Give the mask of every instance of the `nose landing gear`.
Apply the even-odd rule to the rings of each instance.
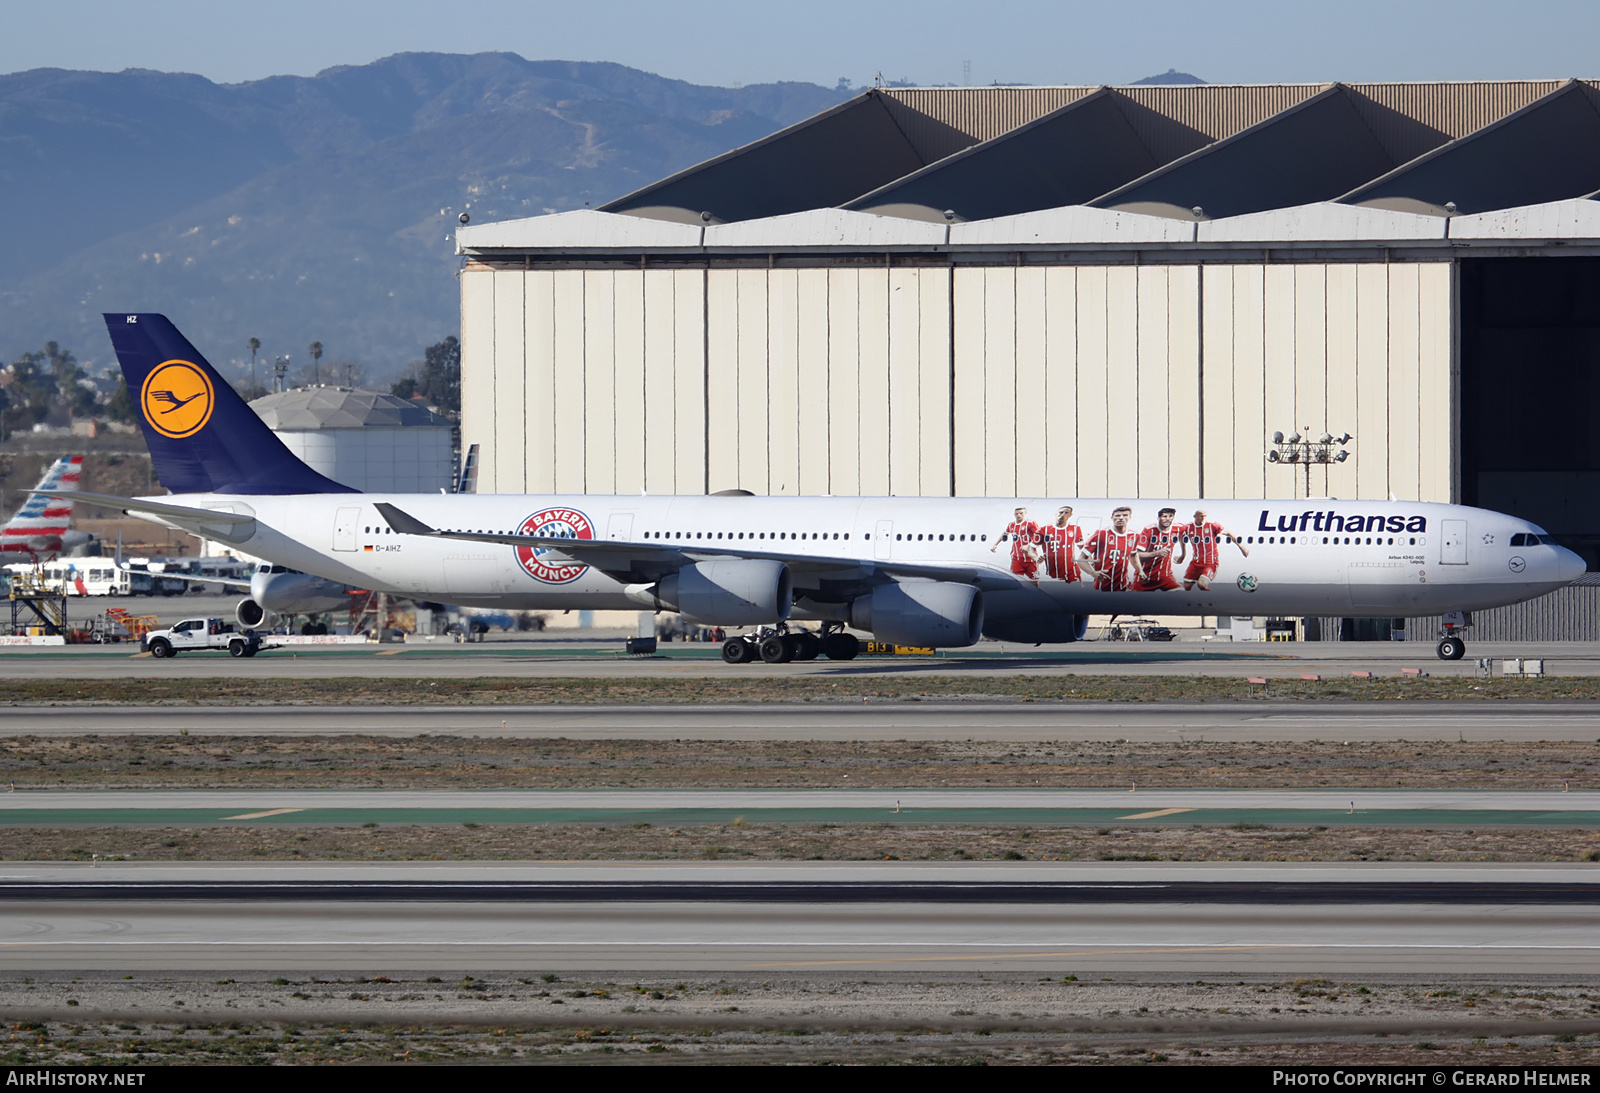
[[[1459,631],[1471,625],[1471,614],[1464,612],[1449,612],[1443,618],[1442,638],[1437,645],[1437,655],[1439,659],[1449,661],[1459,660],[1464,656],[1466,645]]]

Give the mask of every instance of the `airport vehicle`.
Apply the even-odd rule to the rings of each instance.
[[[1170,642],[1176,637],[1171,629],[1149,618],[1135,618],[1137,619],[1114,621],[1111,626],[1109,637],[1113,640],[1150,642],[1155,641]]]
[[[38,562],[50,561],[69,551],[88,544],[92,538],[88,532],[70,530],[73,500],[58,491],[72,492],[77,489],[81,478],[82,455],[60,457],[45,473],[17,513],[0,528],[0,557]]]
[[[118,570],[112,559],[60,560],[40,563],[16,562],[5,565],[8,574],[27,574],[43,589],[65,596],[135,595],[130,585],[129,574]]]
[[[985,636],[1034,643],[1074,641],[1090,614],[1426,616],[1515,603],[1564,586],[1583,574],[1583,560],[1523,519],[1479,509],[1436,503],[1323,499],[1251,501],[671,496],[368,495],[326,478],[294,457],[165,317],[157,314],[110,314],[105,318],[161,480],[175,492],[165,497],[74,496],[221,541],[273,562],[357,586],[422,599],[505,609],[670,609],[704,625],[762,627],[757,651],[763,660],[787,660],[804,638],[787,634],[789,620],[818,620],[824,655],[850,655],[847,625],[890,644],[960,648]],[[1465,648],[1452,628],[1437,647],[1440,657],[1459,658]]]
[[[253,657],[263,646],[261,636],[251,630],[237,632],[220,618],[211,617],[185,620],[168,629],[148,631],[141,640],[141,645],[157,658],[170,658],[181,652],[215,650],[225,650],[235,658]]]

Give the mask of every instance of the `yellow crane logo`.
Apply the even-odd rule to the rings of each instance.
[[[193,363],[181,360],[168,360],[152,370],[145,380],[140,397],[141,411],[150,426],[164,436],[175,439],[191,436],[205,426],[212,414],[214,403],[214,390],[211,382],[202,369]]]

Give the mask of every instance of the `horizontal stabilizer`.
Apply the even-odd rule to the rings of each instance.
[[[119,510],[130,515],[147,514],[174,520],[230,525],[254,523],[255,515],[174,505],[155,501],[80,491],[49,491],[29,490],[30,494],[42,494]]]

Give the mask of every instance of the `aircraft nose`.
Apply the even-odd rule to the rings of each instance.
[[[1569,584],[1582,577],[1586,570],[1586,564],[1581,556],[1569,549],[1562,547],[1557,547],[1557,569],[1563,583]]]

